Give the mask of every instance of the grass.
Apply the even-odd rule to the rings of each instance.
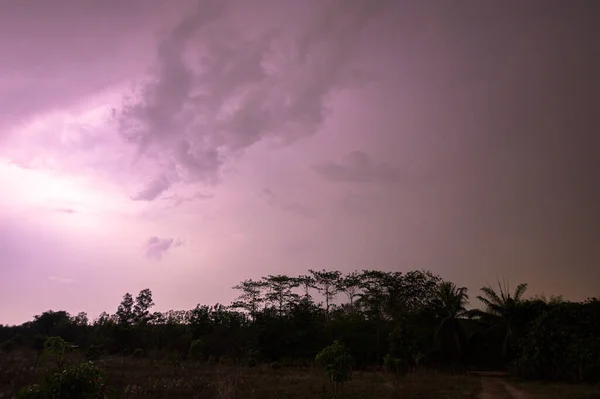
[[[529,394],[530,399],[600,399],[600,385],[574,385],[566,384],[544,383],[534,383],[528,382],[526,383],[516,382],[511,384],[521,390]]]
[[[146,358],[120,357],[108,357],[95,362],[106,371],[110,385],[114,387],[120,398],[211,398],[224,399],[245,398],[269,399],[332,398],[331,388],[320,370],[313,367],[284,367],[275,371],[265,364],[252,368],[223,364],[211,365],[200,362],[184,362],[176,368],[169,360],[158,361]],[[338,398],[390,398],[473,399],[477,397],[480,384],[478,378],[421,371],[402,378],[380,372],[355,372],[352,379],[339,390]],[[33,353],[19,352],[0,358],[0,398],[10,398],[23,386],[41,381],[46,373],[55,369],[54,364],[46,363],[36,366],[37,358]],[[72,354],[67,363],[75,363],[82,358]]]

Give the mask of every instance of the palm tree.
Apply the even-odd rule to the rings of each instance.
[[[436,312],[442,320],[435,334],[439,337],[442,332],[451,332],[459,358],[462,358],[461,330],[459,324],[459,319],[467,314],[466,306],[468,305],[469,299],[466,287],[457,287],[453,282],[441,282],[438,286],[436,293],[436,297],[434,301]]]
[[[498,279],[498,291],[494,290],[489,284],[479,290],[484,294],[476,297],[486,306],[486,312],[476,311],[472,313],[482,318],[491,321],[494,327],[501,327],[505,329],[502,347],[502,355],[506,358],[513,338],[513,330],[514,326],[513,317],[515,313],[515,308],[523,301],[523,297],[529,284],[523,283],[518,285],[511,295],[510,288],[505,280],[502,285]]]

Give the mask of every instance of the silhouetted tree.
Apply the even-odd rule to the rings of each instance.
[[[135,301],[132,312],[133,321],[137,324],[145,324],[151,319],[150,310],[154,305],[152,297],[152,293],[150,289],[144,289],[140,291]]]
[[[324,270],[320,271],[309,269],[309,273],[310,272],[315,282],[314,284],[315,288],[318,292],[322,294],[325,300],[326,308],[325,306],[326,313],[329,313],[331,301],[334,299],[339,291],[341,277],[342,275],[340,271],[328,271]]]
[[[134,320],[134,316],[133,309],[134,303],[132,295],[127,292],[123,297],[122,301],[118,307],[116,314],[119,325],[131,325]]]
[[[486,312],[471,312],[475,315],[491,323],[494,328],[501,328],[503,331],[502,352],[503,356],[507,358],[510,357],[510,351],[513,344],[513,334],[514,324],[513,317],[517,307],[522,301],[528,285],[524,283],[518,285],[511,295],[509,284],[505,280],[502,285],[498,279],[498,293],[489,285],[479,290],[484,294],[476,297],[486,306]]]

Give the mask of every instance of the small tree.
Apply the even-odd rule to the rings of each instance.
[[[45,341],[44,346],[44,355],[49,355],[53,357],[56,361],[58,367],[61,368],[64,364],[66,354],[70,346],[67,342],[60,337],[50,337]]]
[[[316,355],[315,362],[324,369],[326,374],[334,388],[334,397],[337,395],[338,389],[344,382],[351,380],[351,368],[352,358],[349,351],[340,341],[336,340],[333,344],[325,348]]]

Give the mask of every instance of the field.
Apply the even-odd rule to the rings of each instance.
[[[319,369],[312,367],[299,367],[287,366],[278,368],[271,364],[249,368],[228,364],[216,364],[184,362],[179,364],[168,360],[137,359],[130,357],[108,357],[95,362],[105,370],[110,384],[121,398],[270,398],[332,398],[330,385]],[[465,376],[453,376],[428,372],[415,373],[401,379],[382,372],[355,372],[351,381],[340,389],[338,398],[426,398],[469,399],[476,398],[480,387],[479,379]],[[47,372],[53,370],[55,366],[42,361],[40,366],[36,367],[37,358],[34,353],[12,353],[0,361],[0,398],[10,398],[20,387],[41,381]],[[71,358],[70,363],[78,360]]]
[[[332,398],[332,388],[318,368],[305,366],[282,366],[278,364],[262,364],[255,367],[244,367],[231,364],[210,364],[206,362],[178,362],[168,359],[134,358],[122,356],[99,359],[96,363],[106,371],[108,381],[120,398],[261,398],[265,399],[278,398],[294,399],[298,398]],[[379,371],[354,372],[352,380],[341,388],[337,396],[341,398],[374,398],[473,399],[600,399],[600,387],[510,383],[498,378],[444,374],[431,371],[419,371],[400,378],[392,374]],[[0,358],[0,398],[11,398],[21,387],[42,381],[46,374],[56,369],[49,359],[38,361],[36,353],[19,351]],[[71,355],[67,363],[75,363],[81,360],[78,355]]]

